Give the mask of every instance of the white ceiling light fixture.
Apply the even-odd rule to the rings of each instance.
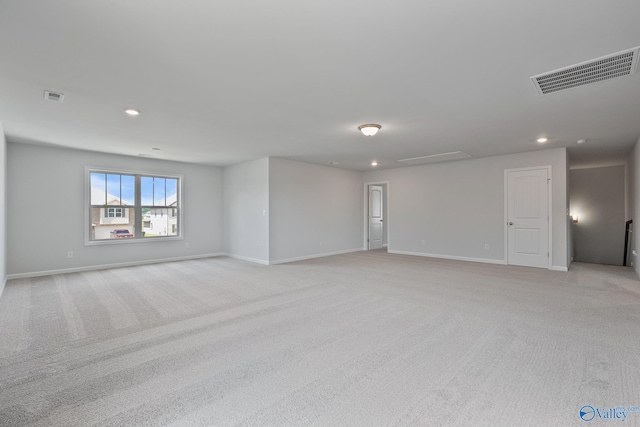
[[[359,130],[366,136],[373,136],[381,129],[381,125],[375,124],[364,124],[359,126],[358,127],[358,131]]]
[[[584,139],[579,139],[578,141],[577,139],[577,144],[582,144],[586,142],[588,140]]]
[[[547,142],[549,140],[545,137],[541,137],[536,140],[537,142],[542,144]]]
[[[371,164],[371,166],[377,166],[378,164],[378,162],[376,161],[372,161]]]
[[[124,110],[127,115],[134,117],[139,115],[140,114],[139,110],[131,108],[128,108]]]

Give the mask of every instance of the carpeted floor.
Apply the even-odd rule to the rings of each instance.
[[[577,426],[593,415],[590,425],[619,425],[620,419],[603,418],[604,410],[620,406],[640,406],[640,283],[631,269],[575,263],[569,273],[404,256],[370,251],[267,267],[227,258],[217,258],[9,281],[0,301],[0,426],[176,425],[241,426]],[[640,425],[640,413],[627,412],[623,426]]]

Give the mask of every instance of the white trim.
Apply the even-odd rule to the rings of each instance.
[[[225,256],[225,253],[212,253],[210,254],[206,254],[168,258],[128,262],[78,267],[63,269],[23,273],[11,274],[7,275],[7,280],[27,278],[64,274],[105,269],[136,266],[170,262]]]
[[[360,252],[363,250],[360,248],[356,248],[354,249],[344,250],[318,254],[304,256],[286,259],[277,260],[268,262],[270,265],[274,265],[281,264],[298,261],[324,257],[356,252]]]
[[[502,265],[506,265],[506,262],[504,260],[496,259],[474,258],[449,255],[436,254],[416,252],[402,251],[388,250],[388,253],[393,254],[407,255],[443,259],[460,261],[493,264]]]
[[[554,266],[553,265],[548,269],[554,271],[568,272],[570,270],[566,267],[556,266]]]
[[[225,253],[224,255],[228,256],[228,257],[245,261],[259,264],[264,265],[269,265],[269,261],[248,257],[243,256],[229,253]]]
[[[85,166],[84,177],[84,246],[104,245],[115,244],[128,244],[158,241],[184,240],[183,204],[184,174],[179,174],[126,170],[115,168],[109,168]],[[164,178],[174,178],[178,179],[178,192],[176,200],[178,211],[178,225],[179,235],[175,236],[169,236],[151,237],[147,239],[141,236],[131,239],[99,240],[91,240],[91,225],[91,189],[90,176],[91,172],[146,176]],[[136,210],[142,207],[141,200],[142,195],[140,185],[136,184],[135,195],[135,203],[131,207]]]
[[[386,184],[386,206],[382,206],[384,210],[386,207],[387,216],[389,216],[390,208],[390,185],[389,181],[378,181],[376,182],[365,182],[363,190],[364,200],[364,219],[363,242],[363,250],[369,250],[368,238],[369,228],[369,221],[368,214],[369,210],[368,197],[368,193],[369,185],[377,185]],[[390,223],[387,217],[382,219],[386,222],[387,238],[387,244],[382,246],[390,246]]]
[[[514,172],[547,169],[547,186],[548,220],[548,254],[549,252],[547,267],[550,271],[552,268],[553,250],[552,228],[552,184],[552,165],[545,165],[547,166],[528,167],[524,168],[506,169],[504,171],[504,219],[503,223],[504,237],[504,264],[509,266],[508,259],[508,255],[509,251],[508,240],[507,224],[509,220],[508,217],[508,172]]]
[[[5,276],[2,283],[2,286],[0,286],[0,299],[2,296],[2,294],[7,282],[8,278],[9,277]]]

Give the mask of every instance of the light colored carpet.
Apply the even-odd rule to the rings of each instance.
[[[619,406],[640,406],[640,284],[631,269],[575,263],[569,273],[412,257],[371,251],[268,267],[227,258],[217,258],[9,281],[0,302],[0,426],[174,425],[318,426],[566,426],[586,424],[578,413],[587,404],[599,410]],[[629,413],[624,425],[640,425],[640,413]],[[619,420],[596,419],[589,425],[618,425]]]

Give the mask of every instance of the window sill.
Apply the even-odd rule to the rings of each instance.
[[[134,238],[111,239],[97,240],[85,241],[85,246],[115,245],[126,244],[147,243],[151,242],[164,241],[164,242],[171,241],[176,241],[183,240],[183,236],[166,236],[164,237],[156,237]]]

